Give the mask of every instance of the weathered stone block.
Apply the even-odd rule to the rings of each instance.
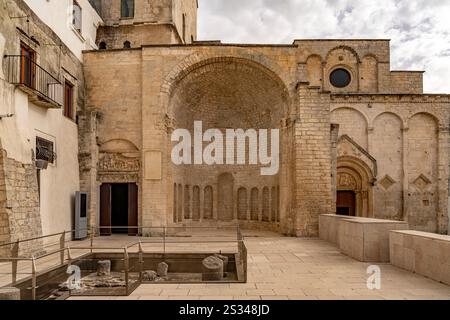
[[[97,275],[100,276],[110,276],[111,272],[111,261],[109,260],[102,260],[97,262]]]
[[[213,256],[209,256],[202,261],[202,281],[219,281],[223,280],[223,275],[224,271],[223,266],[223,262],[220,258]]]
[[[0,300],[20,300],[20,291],[18,288],[10,287],[3,287],[5,288],[0,288]]]
[[[167,263],[163,262],[162,262],[158,264],[157,269],[157,275],[162,278],[163,278],[167,277],[168,273],[169,265]]]

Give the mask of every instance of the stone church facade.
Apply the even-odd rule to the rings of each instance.
[[[243,228],[269,230],[293,236],[318,236],[318,215],[329,213],[407,221],[412,229],[447,234],[449,223],[449,95],[423,93],[423,72],[390,70],[390,40],[297,40],[287,45],[224,44],[219,41],[197,41],[197,0],[63,0],[56,2],[41,0],[7,0],[0,4],[0,193],[0,242],[5,243],[73,229],[74,196],[76,191],[88,192],[89,226],[102,226],[101,234],[120,232],[137,233],[140,226],[144,235],[162,231],[160,226],[230,226],[238,223]],[[175,165],[171,158],[173,131],[180,128],[194,132],[194,121],[202,121],[203,130],[250,129],[280,129],[280,163],[277,175],[265,176],[260,174],[261,165]],[[53,81],[40,88],[23,74],[22,51],[33,52],[33,64]],[[76,3],[81,17],[72,19],[68,30],[66,17],[47,13],[65,11]],[[66,83],[71,89],[71,100],[66,98]],[[70,112],[66,114],[66,101],[72,102]],[[45,159],[47,168],[38,167]],[[58,87],[57,94],[48,89]]]
[[[87,102],[80,125],[80,168],[82,189],[91,193],[90,224],[99,225],[110,220],[114,184],[134,184],[137,191],[135,216],[128,218],[145,227],[180,225],[199,226],[240,222],[241,227],[271,230],[295,236],[316,236],[318,232],[318,214],[335,213],[407,221],[413,229],[446,234],[448,230],[449,95],[423,94],[423,71],[390,71],[390,40],[296,40],[290,45],[265,45],[223,44],[219,41],[196,41],[196,1],[135,1],[135,7],[145,6],[125,22],[116,9],[103,5],[101,15],[107,16],[106,23],[98,30],[97,43],[103,50],[85,51],[84,58]],[[194,121],[203,121],[203,129],[280,129],[280,170],[276,176],[260,176],[258,166],[220,165],[174,165],[171,160],[171,133],[178,128],[193,129]]]

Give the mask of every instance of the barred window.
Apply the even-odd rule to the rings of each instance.
[[[40,137],[36,137],[36,159],[39,160],[43,160],[53,164],[54,163],[56,159],[56,155],[54,151],[54,146],[53,142],[50,141]]]

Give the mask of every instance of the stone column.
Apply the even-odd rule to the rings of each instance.
[[[247,221],[251,221],[251,198],[252,188],[250,187],[245,189],[247,189],[247,209],[246,213]]]
[[[369,154],[373,152],[373,144],[374,140],[373,136],[374,132],[374,127],[368,127],[367,130],[367,151]]]
[[[408,161],[409,149],[408,145],[409,141],[409,128],[405,126],[402,130],[403,154],[402,162],[403,168],[403,176],[402,187],[403,191],[402,196],[402,217],[401,217],[403,221],[407,221],[408,203],[409,195],[408,197],[409,187],[409,183],[408,179],[409,175],[408,168]]]
[[[204,192],[205,186],[201,185],[199,185],[200,190],[199,191],[199,198],[200,204],[199,202],[200,212],[200,222],[202,222],[204,218],[204,214],[205,198],[205,194]]]
[[[3,60],[5,44],[5,40],[4,36],[0,33],[0,79],[5,79],[5,76],[3,72]]]
[[[331,155],[332,169],[331,167],[332,173],[331,172],[332,178],[332,209],[331,213],[336,213],[337,183],[337,145],[339,133],[339,124],[331,124]]]
[[[258,221],[260,222],[262,221],[263,209],[263,195],[262,197],[263,188],[258,188],[258,197],[257,201],[258,205]]]
[[[332,190],[331,169],[332,165],[331,152],[330,117],[330,94],[322,92],[320,87],[310,87],[308,83],[302,83],[297,84],[298,104],[298,114],[299,120],[295,124],[295,133],[294,137],[295,145],[295,197],[294,201],[296,217],[295,222],[297,236],[318,236],[318,215],[332,213]]]
[[[218,198],[218,185],[216,184],[214,185],[212,185],[213,197],[212,201],[213,211],[213,220],[218,221],[218,207],[219,203]]]
[[[448,204],[448,188],[449,166],[448,167],[449,161],[448,149],[449,143],[449,135],[450,131],[446,127],[442,128],[439,128],[438,135],[438,195],[437,218],[437,225],[439,234],[448,234],[449,221]]]

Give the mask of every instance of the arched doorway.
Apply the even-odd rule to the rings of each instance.
[[[366,217],[373,217],[373,210],[372,191],[374,179],[373,175],[369,167],[361,160],[349,156],[338,158],[337,167],[337,175],[336,188],[337,192],[336,201],[336,213],[342,215]]]

